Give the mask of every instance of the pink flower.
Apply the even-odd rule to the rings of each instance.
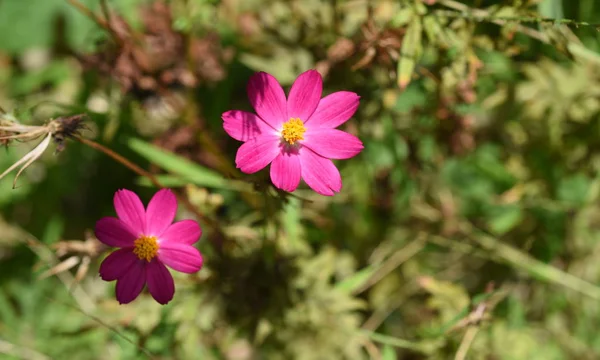
[[[358,154],[363,148],[362,142],[356,137],[335,128],[347,121],[355,112],[359,104],[359,97],[356,93],[343,91],[333,93],[321,99],[322,91],[322,76],[315,70],[309,70],[300,75],[295,81],[291,88],[287,99],[281,86],[273,76],[264,72],[254,74],[249,81],[247,89],[249,99],[257,114],[235,110],[228,111],[222,114],[224,130],[235,139],[244,142],[238,150],[236,157],[236,165],[245,173],[255,173],[270,164],[270,177],[275,186],[286,191],[294,191],[299,184],[301,178],[317,193],[330,196],[341,190],[342,183],[339,171],[330,159],[348,159]]]
[[[95,234],[100,241],[107,245],[120,248],[109,255],[102,263],[99,270],[101,278],[106,281],[117,280],[116,289],[116,298],[122,305],[131,302],[139,295],[146,284],[152,297],[161,304],[167,304],[175,294],[174,281],[166,265],[174,270],[186,273],[194,273],[201,269],[203,262],[201,254],[193,245],[200,237],[202,232],[198,222],[191,220],[185,220],[173,223],[177,208],[177,202],[173,193],[168,189],[162,189],[155,194],[145,210],[140,198],[134,193],[128,190],[120,190],[115,193],[114,204],[118,217],[104,217],[96,223]]]

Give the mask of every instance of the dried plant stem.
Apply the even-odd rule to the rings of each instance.
[[[93,21],[100,27],[110,33],[114,40],[121,44],[123,41],[119,35],[115,32],[110,23],[109,13],[108,6],[104,0],[101,1],[102,10],[105,13],[106,19],[104,19],[98,16],[91,10],[83,4],[78,0],[67,0],[67,2]]]
[[[152,184],[158,188],[165,188],[156,178],[153,174],[147,171],[110,149],[94,141],[79,136],[75,136],[76,139],[82,143],[94,149],[104,153],[116,161],[122,164],[136,173],[149,179]],[[215,221],[205,216],[184,196],[175,192],[177,199],[191,212],[199,219],[203,220],[208,225],[215,231],[221,234],[223,233]]]
[[[517,269],[523,270],[531,275],[536,276],[539,280],[566,288],[584,295],[596,300],[600,300],[600,287],[562,270],[542,262],[532,257],[528,254],[510,245],[504,243],[500,240],[488,235],[481,231],[476,229],[470,223],[463,223],[460,228],[464,234],[472,234],[464,237],[469,239],[473,242],[471,243],[435,235],[429,235],[427,240],[433,243],[459,251],[473,255],[482,257],[496,262],[508,264]]]
[[[470,326],[467,330],[463,338],[455,356],[455,360],[465,360],[468,352],[480,328],[477,326]]]
[[[152,183],[155,187],[164,188],[153,175],[137,165],[110,149],[94,141],[84,138],[80,136],[75,136],[76,139],[82,143],[104,153],[123,165],[142,176],[147,177]]]
[[[381,360],[382,358],[381,353],[375,344],[367,338],[365,338],[362,342],[362,344],[365,349],[369,355],[370,360]]]
[[[96,306],[93,300],[75,280],[74,276],[69,272],[61,272],[56,274],[57,277],[69,291],[82,311],[86,311],[90,312],[95,310]],[[61,263],[55,253],[45,244],[40,241],[32,235],[24,232],[23,241],[27,246],[30,249],[46,264],[51,268]]]
[[[99,26],[108,31],[113,32],[109,24],[106,20],[99,17],[92,11],[86,6],[77,0],[66,0],[70,4],[83,14],[95,22]]]
[[[376,271],[373,274],[362,286],[356,289],[353,293],[358,294],[363,292],[374,285],[391,272],[420,252],[425,246],[427,242],[427,238],[424,234],[420,234],[416,239],[397,251],[383,263],[383,265]]]
[[[108,5],[107,0],[100,0],[100,3],[103,14],[108,24],[112,24],[110,12]]]
[[[388,299],[388,303],[383,307],[376,309],[364,323],[361,329],[372,331],[377,330],[381,325],[393,312],[404,304],[405,304],[408,298],[420,291],[420,287],[418,283],[418,278],[413,278],[406,284],[403,287],[398,293]],[[439,278],[443,278],[447,276],[447,274],[451,273],[461,266],[461,261],[466,255],[461,253],[450,261],[451,265],[440,271],[433,274],[434,277]]]

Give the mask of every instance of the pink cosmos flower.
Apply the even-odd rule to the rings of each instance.
[[[116,298],[122,305],[131,302],[139,295],[146,284],[152,297],[161,304],[166,304],[173,298],[175,290],[174,281],[166,265],[174,270],[186,273],[194,273],[201,269],[203,262],[201,254],[193,245],[200,237],[202,232],[198,222],[191,220],[185,220],[173,223],[177,208],[176,196],[168,189],[162,189],[155,194],[145,210],[140,198],[133,192],[128,190],[118,190],[114,197],[114,205],[118,217],[104,217],[96,223],[95,234],[100,241],[109,246],[122,248],[110,254],[102,263],[99,270],[101,278],[106,281],[117,280],[116,289]]]
[[[322,91],[322,76],[315,70],[310,70],[303,73],[295,80],[286,99],[284,91],[276,79],[268,73],[260,72],[253,75],[249,81],[247,89],[249,99],[257,114],[235,110],[228,111],[222,114],[224,130],[235,139],[244,142],[238,150],[236,157],[236,165],[245,173],[255,173],[270,164],[270,177],[275,186],[286,191],[294,191],[302,178],[313,190],[320,194],[330,196],[341,190],[342,183],[339,171],[330,159],[348,159],[358,154],[363,148],[362,142],[356,137],[335,128],[347,121],[357,110],[359,103],[359,97],[356,93],[345,91],[335,92],[321,99]]]

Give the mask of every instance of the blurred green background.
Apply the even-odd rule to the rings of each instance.
[[[175,273],[176,293],[173,302],[161,307],[145,293],[129,305],[117,305],[113,283],[104,283],[96,273],[106,251],[90,233],[99,217],[113,215],[112,196],[119,187],[136,191],[146,203],[156,190],[152,183],[103,153],[71,138],[57,155],[54,144],[20,176],[13,190],[14,172],[0,181],[0,359],[502,359],[600,359],[600,54],[600,3],[593,0],[461,0],[175,0],[159,2],[139,0],[2,0],[0,4],[0,107],[23,124],[42,125],[56,117],[87,113],[85,136],[107,147],[150,172],[190,202],[179,206],[179,218],[200,218],[204,233],[198,245],[205,258],[205,267],[194,276]],[[244,87],[253,71],[268,71],[288,88],[298,74],[314,67],[324,76],[325,94],[341,90],[355,91],[362,97],[358,113],[341,128],[360,137],[366,149],[354,159],[336,162],[343,177],[343,192],[331,198],[319,196],[304,185],[291,196],[271,188],[267,170],[246,176],[235,169],[235,153],[240,144],[223,131],[220,113],[232,109],[250,110]],[[11,142],[0,156],[0,173],[17,161],[40,141]]]

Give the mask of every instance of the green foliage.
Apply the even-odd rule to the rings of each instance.
[[[81,136],[93,139],[154,175],[152,179],[71,138],[63,151],[54,153],[55,145],[25,171],[14,190],[10,175],[0,181],[0,359],[46,359],[236,359],[594,359],[600,357],[598,335],[600,288],[599,233],[600,207],[600,59],[595,20],[600,14],[600,5],[592,0],[495,1],[411,0],[393,1],[169,0],[172,16],[164,23],[185,35],[173,61],[163,61],[169,49],[162,48],[147,59],[142,86],[124,86],[142,54],[121,49],[114,36],[65,0],[5,0],[0,3],[0,107],[22,125],[43,125],[53,118],[84,112],[89,116]],[[239,144],[224,133],[220,114],[229,109],[251,110],[244,88],[253,71],[268,71],[288,88],[300,72],[316,67],[324,76],[324,94],[344,90],[358,92],[362,101],[355,116],[339,128],[357,135],[366,147],[358,157],[336,162],[343,179],[342,193],[330,198],[317,195],[303,185],[291,195],[271,187],[268,169],[248,176],[234,167]],[[96,274],[105,253],[91,232],[100,216],[115,216],[111,198],[118,188],[131,188],[147,201],[155,190],[155,181],[174,189],[190,203],[179,203],[178,219],[201,216],[204,267],[197,275],[174,274],[177,292],[172,302],[161,307],[144,292],[133,304],[119,306],[114,299],[114,283],[103,282]],[[131,44],[159,45],[166,28],[154,33],[147,28],[163,22],[140,10],[151,0],[106,1],[138,35]],[[10,142],[0,156],[0,173],[27,153],[38,140]],[[162,71],[175,63],[198,76],[197,83],[159,83],[181,73]],[[127,54],[109,64],[109,73],[82,61],[113,56]],[[101,1],[79,0],[102,19]]]

